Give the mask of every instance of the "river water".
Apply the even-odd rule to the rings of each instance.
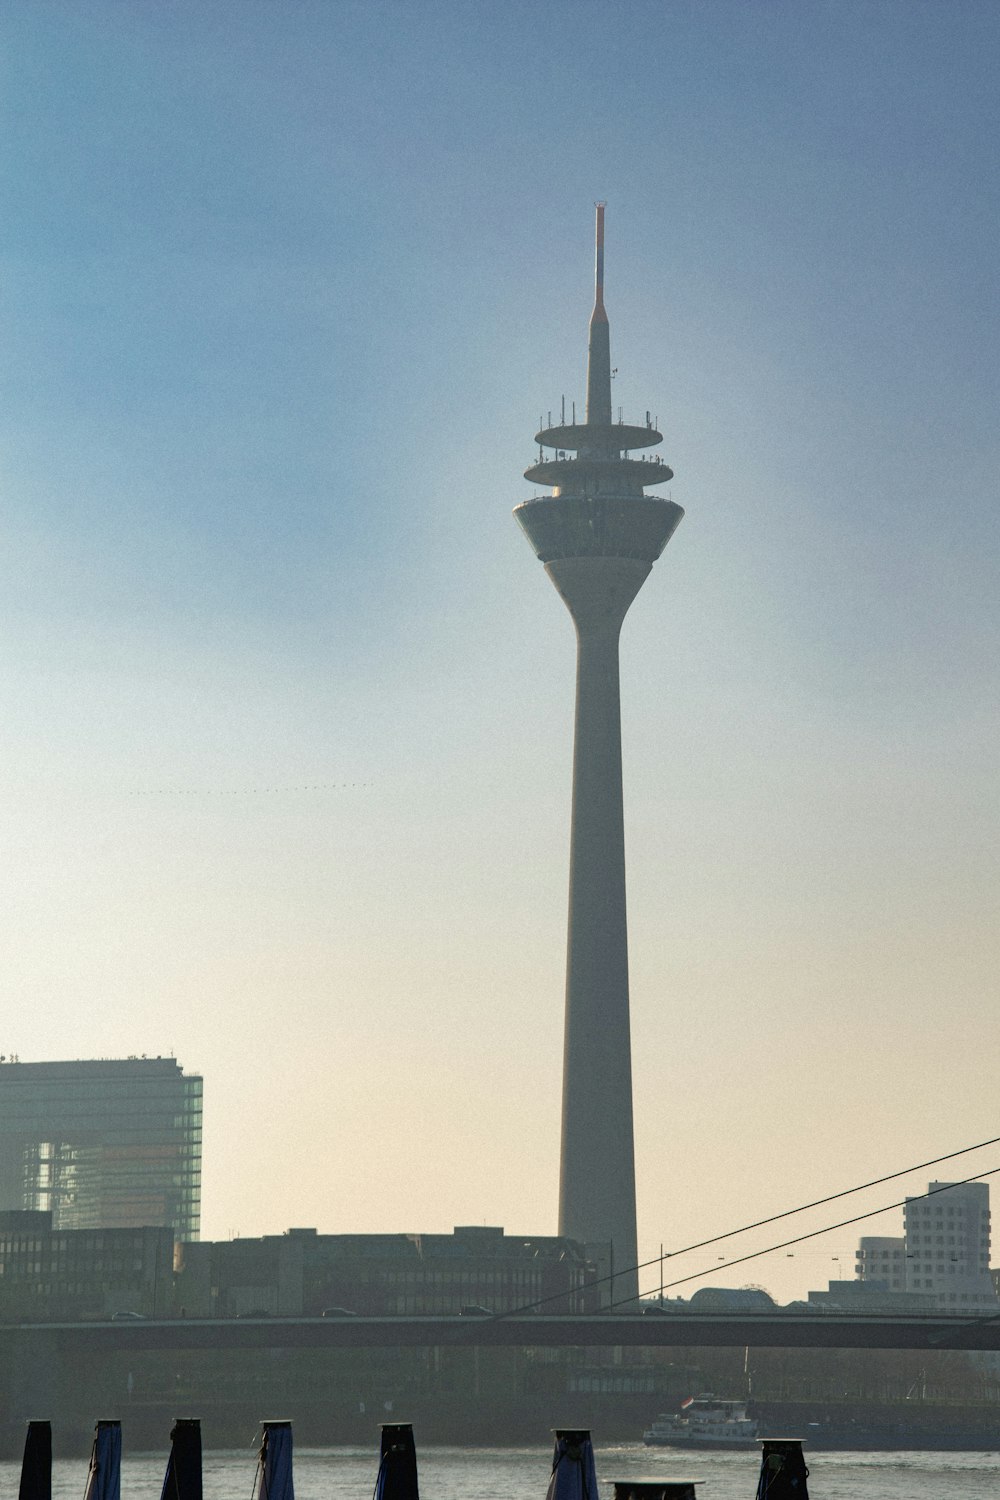
[[[1000,1500],[1000,1453],[878,1452],[808,1452],[810,1500],[942,1500]],[[421,1446],[417,1445],[421,1500],[544,1500],[551,1461],[550,1447],[479,1449]],[[613,1497],[610,1481],[617,1477],[644,1475],[687,1477],[703,1481],[698,1500],[754,1500],[758,1468],[757,1453],[674,1453],[659,1449],[653,1457],[641,1444],[599,1447],[595,1453],[603,1500]],[[297,1449],[294,1467],[296,1500],[371,1500],[377,1467],[377,1437],[370,1448]],[[206,1452],[204,1459],[205,1500],[252,1500],[256,1445],[248,1441],[246,1450]],[[167,1449],[157,1454],[125,1454],[122,1477],[122,1500],[159,1500]],[[83,1500],[87,1467],[85,1461],[56,1461],[53,1468],[53,1500]],[[0,1500],[11,1500],[17,1493],[20,1463],[1,1463]]]

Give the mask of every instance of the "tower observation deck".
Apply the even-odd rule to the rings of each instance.
[[[619,634],[628,609],[684,513],[674,502],[645,494],[645,487],[671,480],[673,471],[658,457],[644,454],[663,440],[647,414],[644,426],[612,421],[609,323],[604,305],[604,204],[597,204],[596,293],[590,324],[585,422],[551,425],[535,434],[540,460],[525,471],[525,478],[553,492],[518,504],[513,513],[574,619],[578,645],[572,805],[559,1206],[559,1234],[583,1241],[612,1272],[611,1295],[615,1301],[638,1296],[636,1213],[631,1072],[619,678]]]

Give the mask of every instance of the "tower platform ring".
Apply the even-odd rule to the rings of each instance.
[[[514,515],[540,560],[546,563],[560,558],[579,557],[624,557],[653,563],[659,557],[685,512],[675,503],[656,496],[626,496],[589,498],[577,495],[539,497],[523,501],[514,508]]]
[[[642,486],[666,483],[674,477],[672,469],[666,464],[644,459],[596,458],[587,457],[578,459],[547,459],[533,465],[524,471],[524,478],[531,482],[563,489],[582,489],[587,477],[593,477],[601,487],[617,480],[631,491]]]
[[[654,428],[635,424],[600,424],[576,423],[547,427],[536,433],[534,440],[539,446],[576,451],[582,447],[608,448],[620,451],[641,449],[656,446],[662,441],[662,434]]]

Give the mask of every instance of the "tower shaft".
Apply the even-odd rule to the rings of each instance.
[[[611,1301],[638,1297],[636,1223],[619,672],[619,635],[626,611],[650,571],[650,563],[626,558],[574,558],[550,562],[545,569],[570,610],[577,631],[577,668],[572,800],[559,1208],[559,1234],[607,1247],[608,1272],[614,1271]]]

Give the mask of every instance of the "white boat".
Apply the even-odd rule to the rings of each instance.
[[[683,1401],[679,1412],[659,1415],[642,1437],[645,1445],[685,1448],[749,1448],[755,1446],[759,1432],[759,1423],[748,1415],[745,1401],[716,1398],[708,1393]]]

